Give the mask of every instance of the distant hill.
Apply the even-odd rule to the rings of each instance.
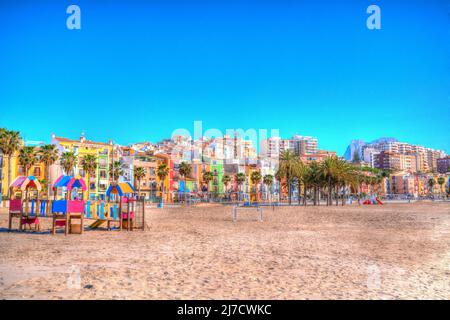
[[[391,137],[381,137],[381,138],[374,140],[367,144],[383,143],[388,142],[397,142],[399,141],[395,138]]]
[[[343,156],[345,160],[352,161],[356,150],[361,160],[362,158],[363,160],[362,147],[366,145],[376,144],[379,143],[394,142],[399,141],[395,138],[391,137],[382,137],[367,143],[363,140],[359,139],[352,140],[348,146]]]
[[[352,140],[346,150],[343,156],[345,160],[351,161],[354,159],[353,158],[355,151],[359,154],[360,158],[364,158],[362,156],[361,150],[362,152],[362,147],[367,144],[363,141],[365,140]]]

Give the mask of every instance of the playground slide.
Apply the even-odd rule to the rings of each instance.
[[[107,221],[105,220],[99,219],[97,220],[90,225],[91,230],[92,229],[95,229],[99,227],[104,223]]]
[[[378,199],[376,199],[377,203],[377,204],[382,205],[384,204]]]

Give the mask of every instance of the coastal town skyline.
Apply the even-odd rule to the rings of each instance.
[[[338,156],[344,157],[352,143],[359,142],[363,142],[369,144],[381,139],[389,139],[413,145],[421,145],[431,149],[443,151],[447,153],[449,149],[442,147],[437,147],[424,144],[416,143],[408,139],[399,139],[398,137],[385,135],[366,139],[362,137],[356,137],[348,141],[342,141],[337,149],[331,149],[327,147],[327,142],[320,138],[320,135],[314,134],[307,134],[298,130],[291,134],[282,134],[278,129],[255,129],[251,128],[247,129],[238,128],[221,130],[213,128],[213,129],[206,128],[203,132],[211,130],[223,132],[222,138],[225,135],[234,136],[233,131],[242,138],[252,140],[256,150],[259,154],[261,143],[265,138],[276,137],[283,139],[289,139],[294,136],[302,136],[313,137],[321,141],[321,149],[335,151]],[[95,136],[91,135],[88,130],[81,130],[80,132],[72,134],[64,134],[61,130],[57,132],[49,132],[46,139],[37,139],[32,133],[28,134],[21,131],[13,126],[8,129],[19,131],[25,145],[30,145],[37,146],[51,143],[52,136],[68,137],[72,139],[77,139],[82,136],[86,136],[95,141],[111,142],[118,145],[127,146],[142,143],[148,143],[157,144],[164,140],[171,139],[176,133],[180,129],[189,131],[190,135],[183,135],[197,141],[194,133],[195,129],[191,131],[187,128],[181,128],[174,130],[168,136],[158,139],[154,138],[150,138],[139,140],[133,140],[127,143],[121,143],[120,140],[113,136],[108,137],[102,140]],[[257,134],[260,130],[265,131],[265,135],[256,139],[249,139],[249,136],[241,133],[252,131],[253,129]],[[201,135],[201,137],[209,138],[207,136]],[[272,134],[273,132],[280,134]]]

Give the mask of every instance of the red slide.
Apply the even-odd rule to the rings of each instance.
[[[376,201],[379,205],[383,205],[383,203],[377,198],[376,197]]]

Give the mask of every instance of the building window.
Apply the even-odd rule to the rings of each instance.
[[[102,158],[100,158],[99,161],[99,165],[101,168],[105,168],[107,165],[106,159]]]
[[[40,169],[42,168],[38,167],[35,167],[34,170],[34,176],[40,176],[41,170]]]

